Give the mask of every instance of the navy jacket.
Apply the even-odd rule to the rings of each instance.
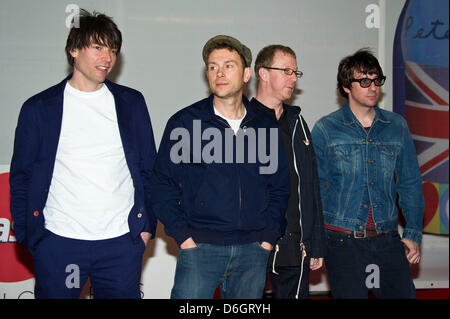
[[[26,247],[30,252],[34,251],[36,245],[44,233],[44,227],[45,223],[43,213],[51,183],[61,128],[64,90],[67,82],[73,75],[70,75],[60,83],[32,97],[25,102],[20,112],[15,135],[14,148],[10,171],[10,181],[11,201],[10,208],[13,219],[13,230],[17,241]],[[145,231],[150,232],[154,236],[156,229],[156,220],[150,206],[149,180],[156,155],[156,149],[150,119],[144,98],[140,92],[111,82],[106,79],[105,83],[114,97],[120,134],[127,164],[131,174],[135,190],[134,205],[129,215],[128,222],[131,234],[135,240],[139,240],[141,232]]]
[[[152,177],[153,208],[157,217],[164,223],[166,233],[174,238],[179,245],[192,236],[195,242],[223,245],[241,244],[258,241],[266,241],[273,244],[284,232],[286,223],[285,212],[289,195],[289,177],[286,158],[283,149],[277,123],[265,114],[255,109],[244,95],[243,100],[247,113],[236,136],[225,120],[214,114],[213,95],[179,111],[169,119],[160,146]],[[261,172],[261,168],[271,166],[260,153],[269,154],[269,149],[273,158],[277,158],[277,169],[268,174]],[[245,155],[241,162],[238,158],[239,141],[246,135],[243,151]],[[270,129],[277,136],[270,136]]]

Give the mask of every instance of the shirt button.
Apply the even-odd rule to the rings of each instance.
[[[37,210],[33,212],[33,214],[35,217],[39,216],[39,212]]]
[[[369,186],[373,186],[373,182],[369,182]]]
[[[138,218],[142,218],[142,213],[138,213],[137,216]]]
[[[365,203],[364,208],[368,208],[368,204],[367,206]]]
[[[373,160],[368,160],[368,163],[371,164],[373,163]]]

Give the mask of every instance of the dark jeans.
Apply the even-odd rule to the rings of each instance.
[[[257,299],[262,298],[266,279],[266,268],[268,259],[270,252],[261,247],[258,242],[248,244],[220,246],[203,243],[198,243],[196,248],[184,249],[179,251],[173,288],[171,294],[171,299],[208,299],[213,298],[216,287],[221,285],[221,297],[225,299]]]
[[[301,266],[296,266],[276,267],[275,270],[278,274],[273,273],[271,268],[270,271],[270,276],[272,284],[273,290],[273,297],[276,299],[307,299],[309,296],[309,264],[310,258],[306,257],[304,261],[302,278],[301,279],[300,288],[299,283],[301,271]]]
[[[327,253],[325,261],[333,298],[358,299],[367,299],[369,289],[379,298],[405,298],[412,299],[416,298],[415,287],[412,279],[410,267],[405,254],[405,249],[397,232],[390,232],[379,237],[371,238],[354,238],[353,236],[330,230],[326,230],[327,238]]]

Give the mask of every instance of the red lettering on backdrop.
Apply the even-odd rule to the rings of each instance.
[[[15,242],[15,238],[11,228],[12,219],[9,207],[10,203],[9,173],[0,174],[0,282],[17,282],[29,279],[34,277],[33,270],[33,264],[32,255],[19,243]]]

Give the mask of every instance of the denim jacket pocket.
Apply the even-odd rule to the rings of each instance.
[[[334,151],[336,163],[339,167],[339,171],[343,174],[348,175],[354,175],[358,164],[358,159],[361,155],[360,149],[352,145],[337,145],[334,147]]]
[[[400,146],[398,145],[393,144],[391,145],[378,145],[378,149],[380,158],[380,162],[382,166],[384,176],[390,176],[393,174],[395,167],[396,160],[399,152]]]
[[[361,158],[362,154],[359,146],[346,144],[344,145],[336,145],[334,148],[334,161],[333,165],[336,165],[336,170],[341,174],[340,185],[335,185],[337,193],[332,205],[337,212],[338,215],[343,215],[347,208],[355,187],[357,177],[356,173],[360,168],[362,160]]]

